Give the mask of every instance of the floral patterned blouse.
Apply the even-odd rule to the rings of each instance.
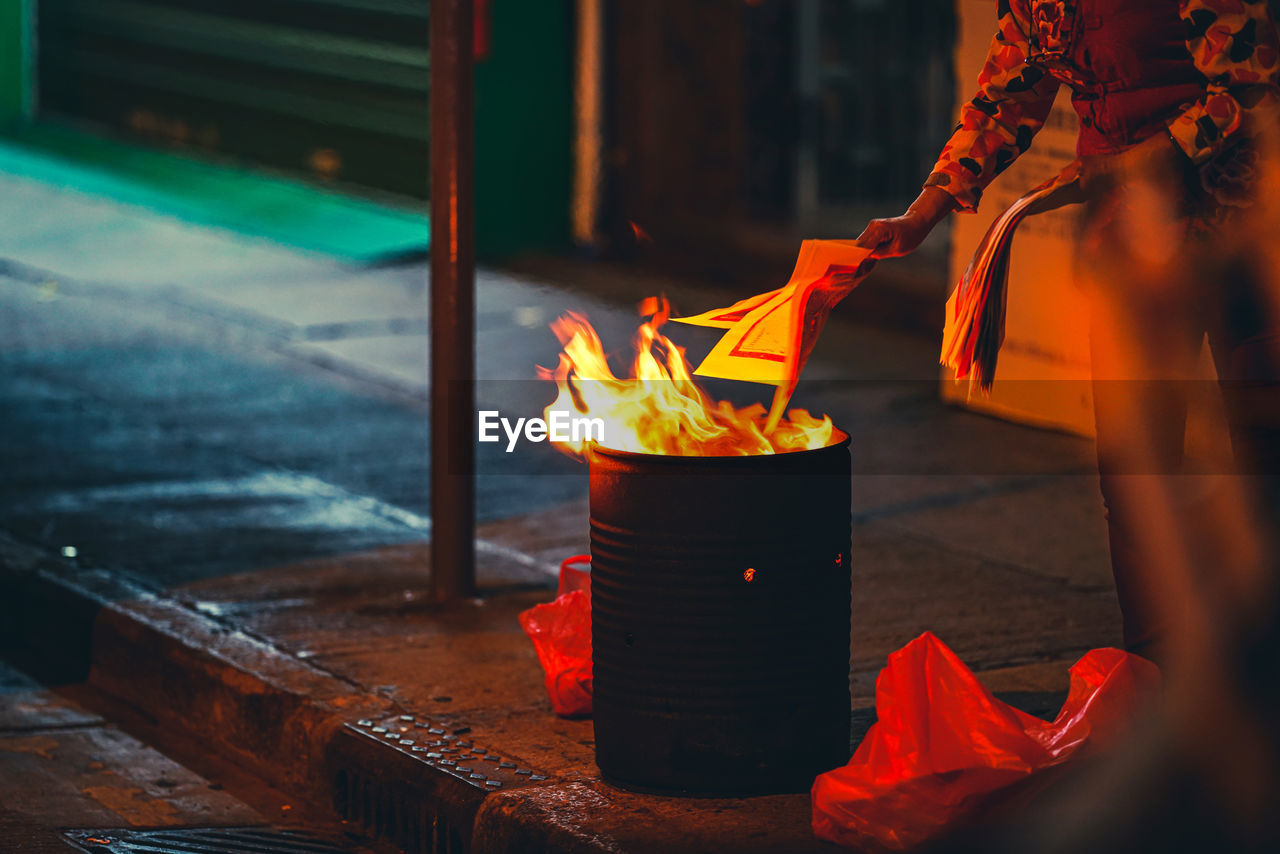
[[[962,210],[975,211],[983,189],[1029,147],[1032,137],[1043,126],[1064,75],[1053,76],[1027,60],[1030,55],[1046,56],[1065,49],[1062,19],[1071,7],[1062,0],[999,0],[999,26],[978,79],[978,93],[961,108],[959,123],[924,186],[937,186],[954,196]],[[1266,0],[1179,0],[1179,12],[1186,30],[1186,44],[1195,66],[1205,77],[1204,96],[1167,121],[1168,134],[1193,163],[1200,164],[1217,154],[1265,108],[1272,111],[1280,97],[1280,64],[1275,27]]]

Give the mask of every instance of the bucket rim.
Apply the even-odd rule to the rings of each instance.
[[[721,455],[683,455],[657,454],[616,449],[593,442],[587,448],[588,463],[597,456],[622,461],[631,461],[655,464],[663,463],[688,465],[727,466],[739,466],[758,465],[762,461],[829,453],[836,448],[848,448],[851,443],[850,434],[838,427],[834,427],[833,437],[837,440],[819,448],[789,450],[771,454]]]

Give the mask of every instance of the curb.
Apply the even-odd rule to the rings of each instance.
[[[421,717],[342,678],[301,661],[265,642],[108,572],[83,568],[0,535],[0,647],[18,664],[49,683],[87,681],[93,688],[137,709],[162,727],[178,728],[210,749],[290,794],[328,801],[339,815],[361,825],[370,834],[416,852],[540,850],[609,851],[613,846],[585,835],[556,846],[536,826],[506,827],[511,816],[524,815],[519,790],[559,788],[561,783],[500,752],[467,742],[468,727],[463,721]],[[448,756],[466,756],[464,765]]]

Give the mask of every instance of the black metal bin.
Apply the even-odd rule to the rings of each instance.
[[[661,456],[593,448],[589,458],[592,572],[592,624],[596,760],[606,780],[636,790],[725,796],[808,790],[815,775],[845,763],[849,757],[850,527],[850,462],[847,435],[839,443],[819,449],[758,456],[714,457]]]

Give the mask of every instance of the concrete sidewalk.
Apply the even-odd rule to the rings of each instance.
[[[341,818],[408,851],[725,852],[834,851],[812,837],[808,793],[736,799],[662,797],[621,791],[601,781],[595,768],[591,720],[561,720],[550,713],[536,659],[515,615],[549,596],[545,591],[496,594],[442,608],[423,600],[419,579],[425,549],[405,547],[211,579],[159,593],[136,588],[120,578],[40,555],[18,544],[0,542],[0,584],[23,609],[4,614],[7,626],[40,650],[24,662],[87,680],[92,692],[147,715],[159,729],[179,732],[302,802],[331,805]],[[1066,661],[985,669],[983,682],[1029,712],[1051,717],[1066,692]],[[873,721],[870,694],[856,688],[854,742]],[[868,660],[891,650],[856,632],[854,646]],[[935,624],[943,633],[973,618],[960,612]],[[856,596],[855,614],[875,606]],[[960,586],[954,582],[939,593],[953,596]]]
[[[686,801],[619,793],[599,781],[592,764],[590,723],[551,716],[533,651],[515,621],[516,612],[548,597],[556,562],[586,549],[585,471],[548,448],[513,458],[482,454],[479,478],[481,599],[443,610],[427,604],[426,304],[424,267],[358,268],[5,178],[6,205],[0,209],[0,256],[8,259],[0,285],[0,533],[4,534],[0,601],[10,613],[8,646],[37,645],[49,676],[91,678],[98,690],[194,736],[287,791],[330,802],[377,833],[422,842],[431,814],[473,850],[651,850],[684,840],[685,850],[822,850],[809,836],[807,795],[736,801]],[[939,404],[936,393],[936,342],[869,327],[838,311],[816,351],[798,402],[831,415],[854,439],[852,686],[858,707],[869,706],[884,656],[927,629],[940,636],[996,690],[1030,692],[1041,700],[1066,687],[1066,669],[1084,650],[1120,641],[1090,442],[991,420]],[[544,324],[568,307],[587,311],[607,342],[624,342],[634,330],[633,292],[584,267],[575,281],[554,282],[484,270],[478,278],[480,405],[537,412],[551,396],[527,377],[559,349]],[[401,715],[470,729],[469,740],[531,772],[500,787],[482,785],[377,741],[359,721],[389,722]],[[690,312],[715,305],[726,293],[674,293]]]

